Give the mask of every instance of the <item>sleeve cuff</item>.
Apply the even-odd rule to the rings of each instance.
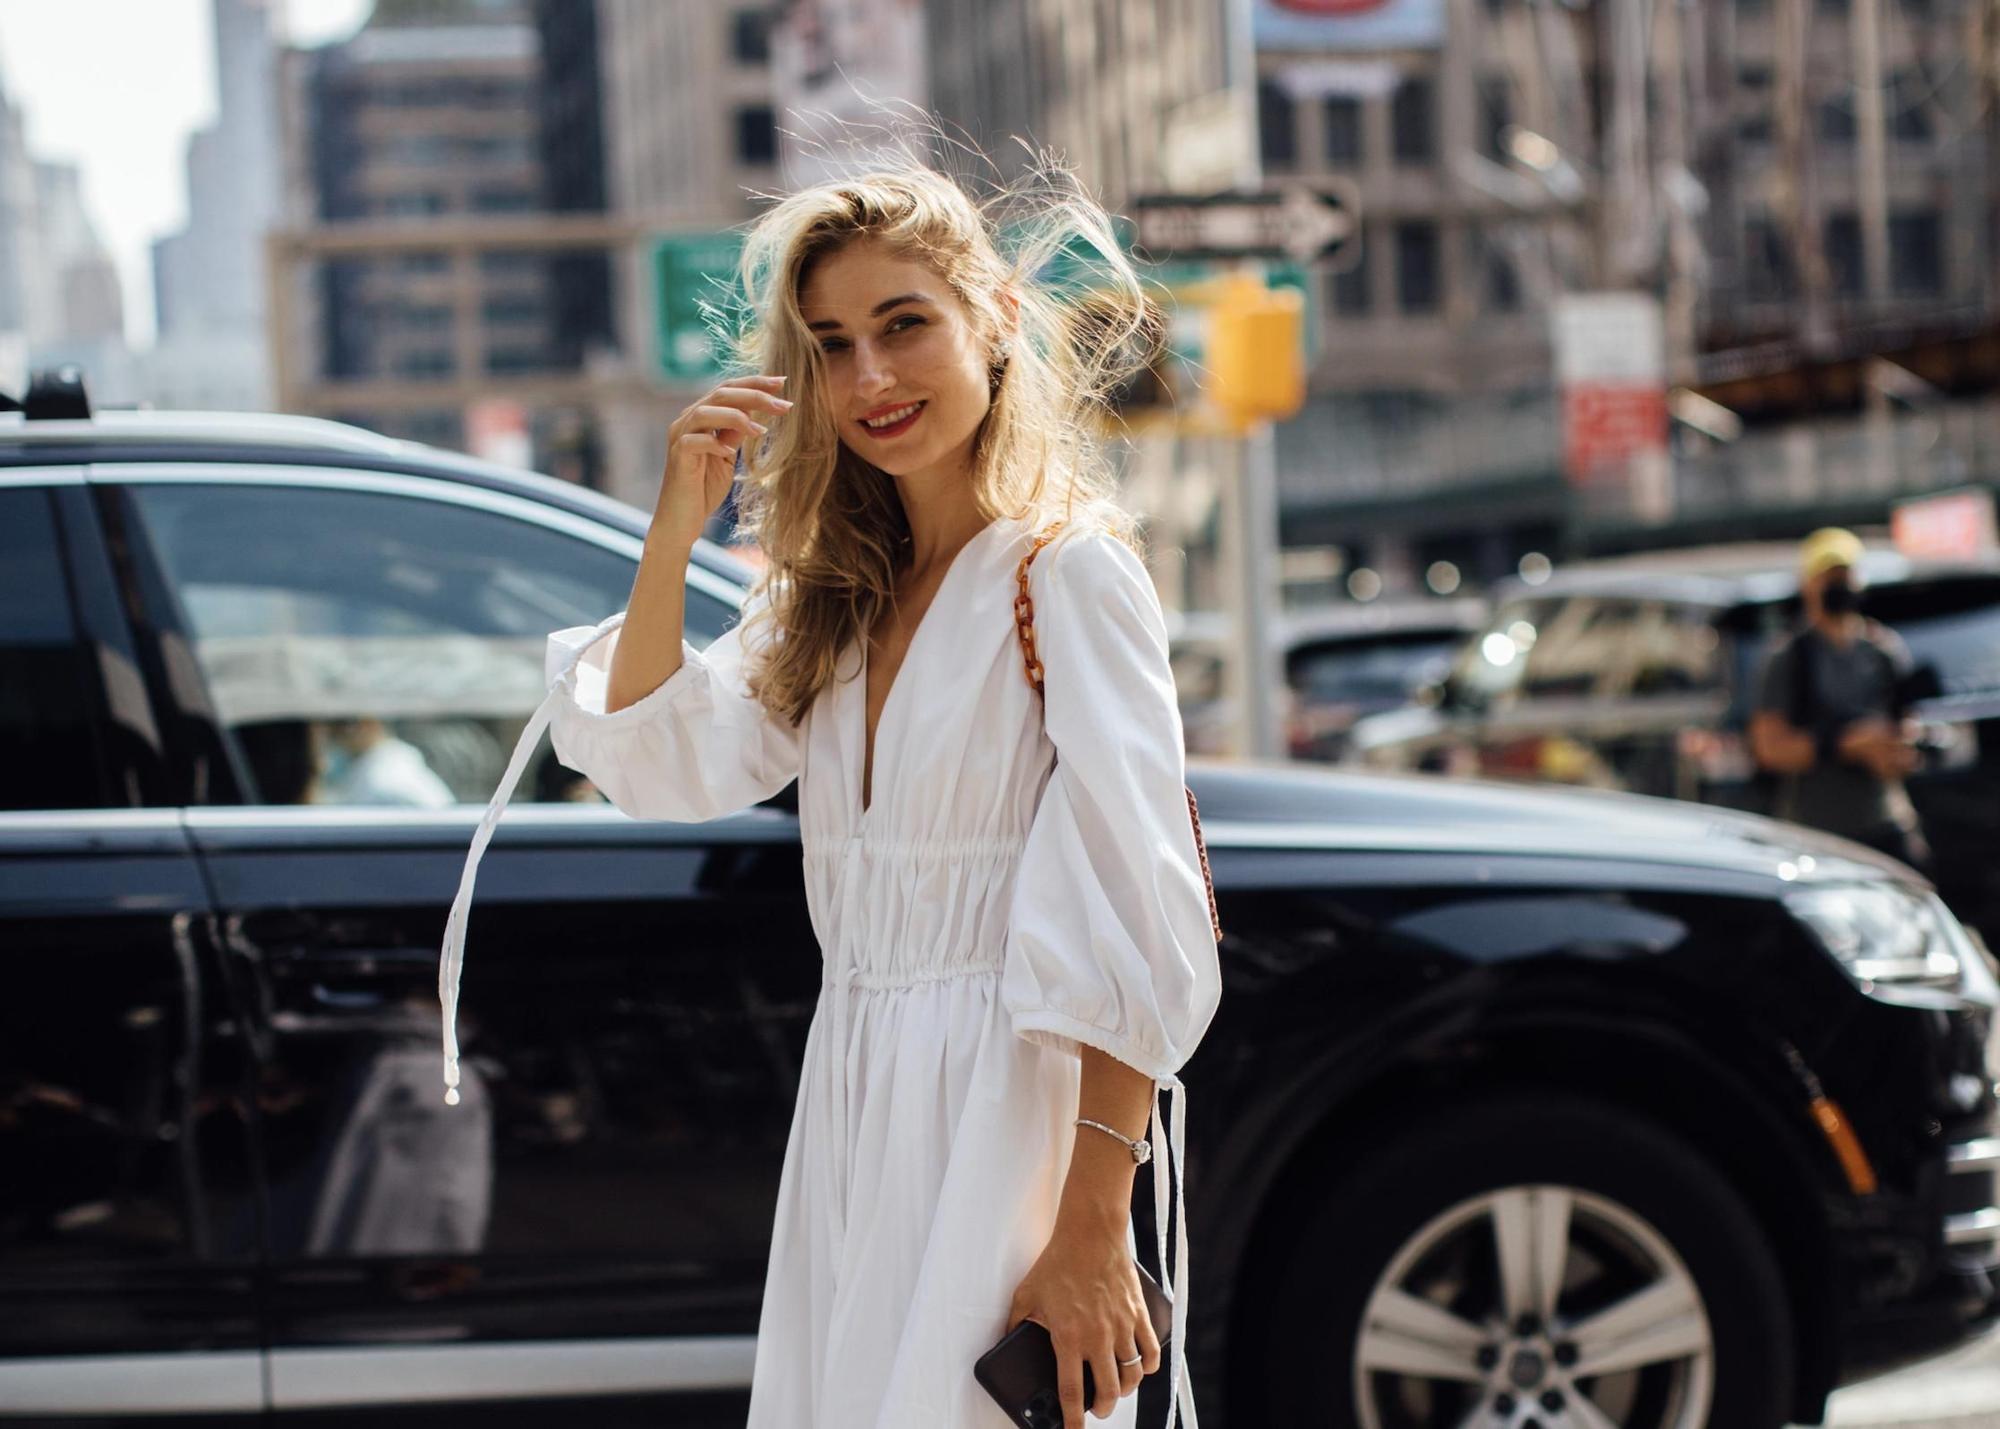
[[[1012,1026],[1016,1035],[1034,1044],[1081,1057],[1081,1047],[1088,1046],[1104,1053],[1158,1082],[1171,1081],[1178,1073],[1179,1064],[1141,1046],[1130,1037],[1050,1009],[1034,1009],[1012,1015]]]
[[[702,652],[683,639],[681,665],[653,690],[632,704],[613,712],[604,712],[608,694],[609,664],[616,637],[606,643],[603,666],[588,659],[577,667],[569,691],[569,703],[592,728],[611,729],[648,722],[678,697],[678,693],[708,671]]]

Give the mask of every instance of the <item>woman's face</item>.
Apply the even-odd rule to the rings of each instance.
[[[991,344],[979,336],[967,311],[936,272],[924,263],[900,257],[878,242],[860,239],[817,261],[809,270],[800,294],[801,313],[823,351],[825,400],[843,445],[893,476],[961,475],[969,471],[973,442],[990,405]]]

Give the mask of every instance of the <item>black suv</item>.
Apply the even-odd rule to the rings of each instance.
[[[0,416],[0,1152],[0,1419],[68,1424],[134,1416],[392,1424],[477,1404],[482,1424],[739,1424],[751,1368],[771,1213],[820,966],[803,898],[797,821],[785,796],[704,825],[632,822],[543,752],[492,846],[472,916],[464,1104],[442,1102],[435,958],[481,801],[542,688],[544,635],[620,608],[640,554],[644,514],[563,484],[312,421],[117,414],[50,422]],[[1818,1418],[1833,1386],[1959,1342],[1992,1313],[1999,1246],[1991,959],[1923,884],[1862,850],[1750,816],[1642,798],[1292,768],[1195,765],[1226,937],[1224,1009],[1190,1067],[1188,1202],[1195,1257],[1192,1371],[1214,1424],[1453,1425],[1534,1402],[1587,1423],[1764,1426]],[[706,547],[689,577],[694,639],[726,629],[748,572]]]

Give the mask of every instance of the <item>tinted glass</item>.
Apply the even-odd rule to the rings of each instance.
[[[1908,645],[1915,662],[1934,666],[1946,694],[2000,691],[2000,576],[1968,575],[1906,582],[1870,588],[1864,595],[1864,610],[1892,627]]]
[[[544,639],[554,629],[595,623],[625,605],[637,567],[630,558],[566,533],[503,514],[418,497],[305,486],[135,485],[133,502],[174,593],[216,707],[256,780],[258,803],[433,806],[488,799],[523,726],[543,694]],[[593,785],[554,761],[545,738],[515,798],[522,802],[601,799]],[[690,643],[703,647],[726,627],[732,608],[691,589],[686,610]]]
[[[1344,702],[1400,703],[1424,683],[1445,673],[1460,643],[1456,637],[1437,637],[1427,634],[1390,640],[1348,641],[1311,647],[1296,654],[1291,663],[1291,684],[1309,699]]]
[[[105,801],[93,736],[86,663],[79,645],[53,513],[45,490],[25,488],[0,491],[0,749],[0,809],[19,810],[101,807]]]

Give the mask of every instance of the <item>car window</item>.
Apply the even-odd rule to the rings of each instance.
[[[1466,692],[1488,699],[1646,698],[1709,692],[1721,684],[1720,637],[1710,610],[1677,602],[1616,596],[1578,595],[1508,603],[1465,649],[1453,677]]]
[[[1458,637],[1422,632],[1390,638],[1340,641],[1310,646],[1295,651],[1290,661],[1290,683],[1310,700],[1343,703],[1397,704],[1407,699],[1422,685],[1446,672],[1461,642]]]
[[[7,754],[0,768],[0,809],[15,811],[105,807],[107,802],[93,730],[87,666],[78,637],[48,492],[30,487],[0,490],[0,738]]]
[[[171,589],[220,720],[240,750],[260,803],[434,807],[488,799],[517,737],[542,696],[545,636],[558,628],[595,623],[626,604],[637,565],[629,556],[511,515],[420,496],[296,485],[140,483],[130,487],[133,508]],[[516,797],[522,802],[602,799],[589,782],[553,760],[546,736]],[[686,610],[690,643],[702,648],[726,627],[734,611],[725,603],[691,587]]]
[[[1946,694],[1985,693],[2000,690],[2000,576],[1968,575],[1945,578],[1918,580],[1873,588],[1865,593],[1864,606],[1868,613],[1893,628],[1903,639],[1916,663],[1933,665]]]

